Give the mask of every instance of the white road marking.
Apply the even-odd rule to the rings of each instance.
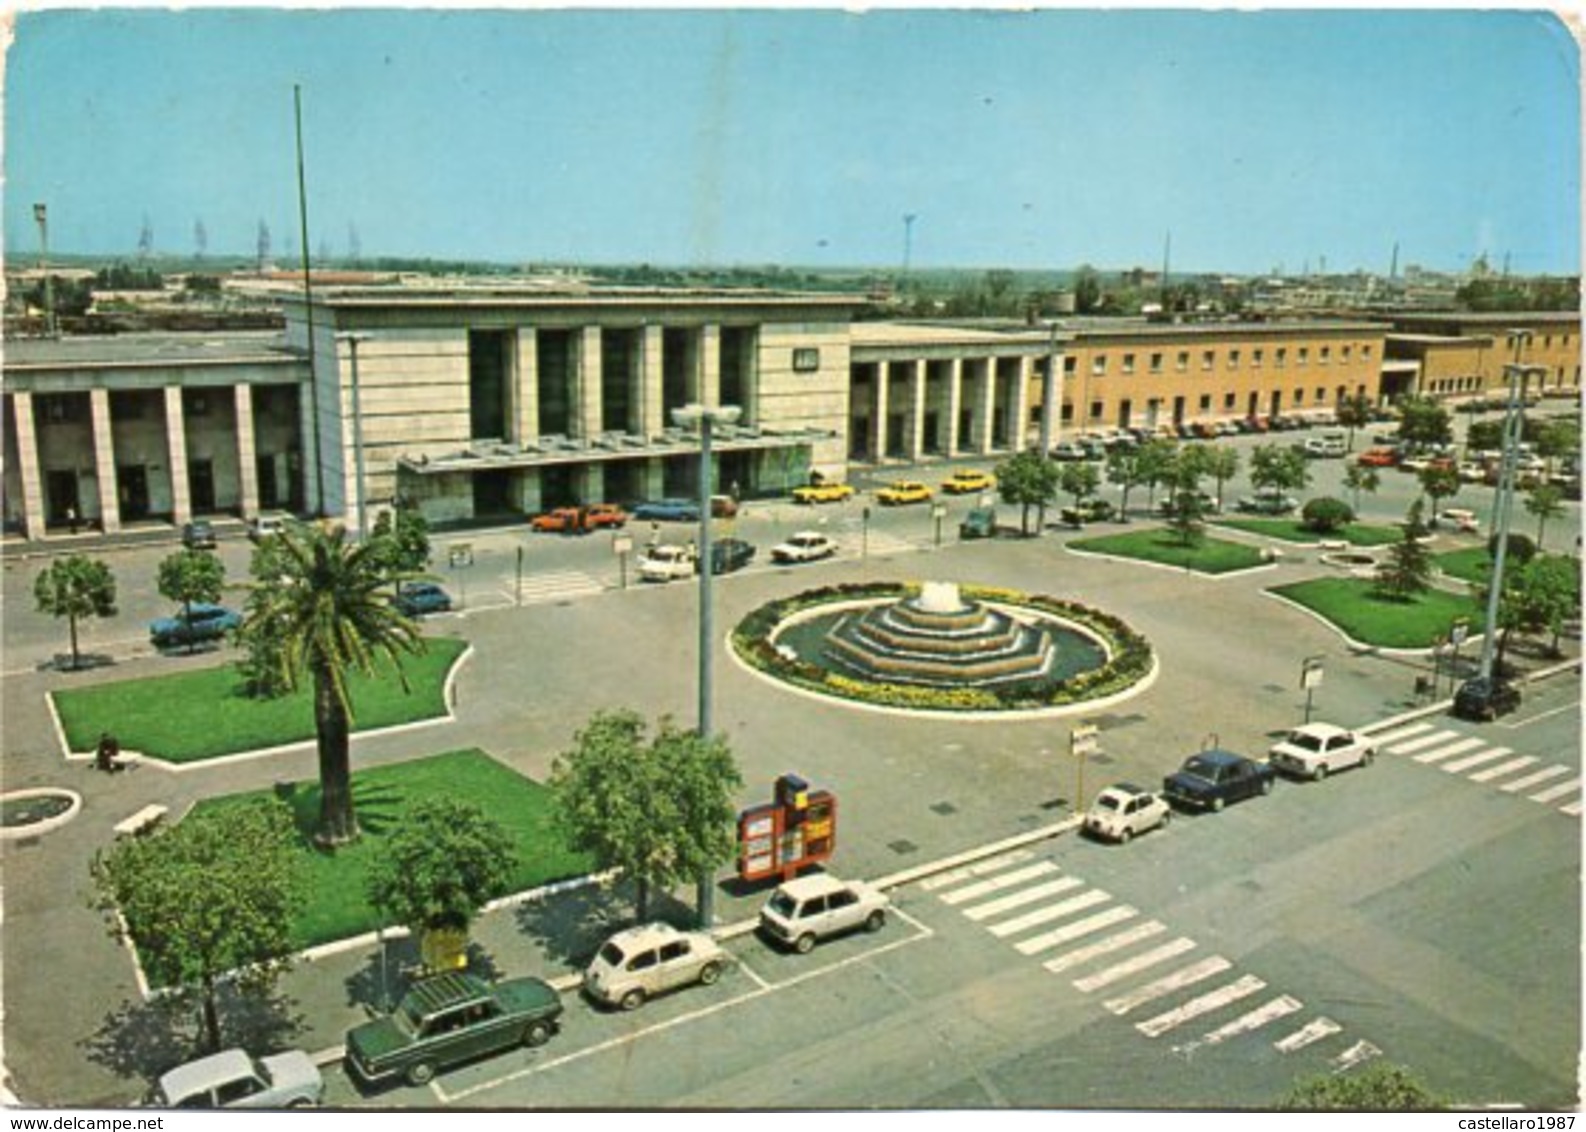
[[[1547,802],[1559,797],[1578,791],[1581,786],[1581,779],[1578,777],[1570,781],[1529,796],[1530,800],[1541,802]]]
[[[971,920],[980,921],[1083,885],[1084,881],[1077,877],[1065,876],[1009,895],[964,909],[964,915]]]
[[[1560,807],[1561,812],[1565,813],[1572,816],[1581,816],[1582,812],[1582,803],[1578,801],[1575,803]]]
[[[1116,906],[1103,912],[1046,933],[1016,943],[1015,947],[1021,954],[1030,955],[1084,936],[1134,917],[1137,913],[1134,908],[1127,906]],[[1163,925],[1153,922],[1147,935],[1164,930]]]
[[[1460,733],[1446,730],[1442,730],[1407,741],[1395,744],[1387,748],[1392,753],[1406,755],[1458,738]]]
[[[1424,722],[1415,722],[1383,734],[1370,736],[1371,740],[1380,746],[1384,746],[1426,731],[1431,728],[1432,724]]]
[[[1570,773],[1570,768],[1566,766],[1553,765],[1534,772],[1513,781],[1504,784],[1501,788],[1504,792],[1516,793],[1556,777]],[[1575,784],[1566,784],[1564,792],[1578,784],[1578,779]],[[1547,799],[1532,795],[1533,800],[1547,801]]]
[[[1175,1009],[1136,1024],[1136,1029],[1148,1037],[1156,1037],[1194,1018],[1213,1011],[1259,991],[1266,986],[1265,981],[1253,975],[1246,975],[1238,980],[1192,1000]]]
[[[1294,1033],[1274,1043],[1274,1048],[1284,1053],[1290,1053],[1295,1051],[1342,1030],[1341,1025],[1327,1017],[1319,1017]]]
[[[1512,749],[1505,747],[1497,747],[1485,750],[1450,763],[1444,764],[1440,769],[1450,773],[1460,773],[1474,766],[1513,754]]]
[[[1484,745],[1485,740],[1478,737],[1467,737],[1456,742],[1419,753],[1414,756],[1414,761],[1421,763],[1433,763]]]
[[[1002,938],[1023,932],[1032,927],[1065,917],[1081,910],[1113,899],[1104,891],[1092,889],[1075,897],[1031,912],[1019,917],[993,925],[989,929],[993,935]]]
[[[1036,878],[1058,872],[1058,866],[1049,861],[1038,861],[1033,864],[955,889],[941,893],[939,897],[946,904],[955,905],[1021,884]]]
[[[1292,996],[1282,995],[1255,1009],[1204,1035],[1198,1040],[1175,1048],[1175,1052],[1184,1052],[1202,1045],[1216,1045],[1230,1038],[1242,1035],[1303,1008],[1303,1004]]]
[[[1526,766],[1536,763],[1539,759],[1529,756],[1521,756],[1495,767],[1469,775],[1469,781],[1485,782],[1502,777]]]
[[[1195,942],[1183,937],[1179,937],[1145,953],[1103,970],[1093,975],[1074,981],[1073,985],[1078,989],[1087,993],[1104,987],[1196,947]]]
[[[944,872],[921,880],[918,886],[924,891],[934,891],[940,888],[945,888],[965,880],[984,875],[1032,859],[1035,855],[1029,850],[1016,850],[1011,852]]]
[[[1357,1042],[1342,1053],[1329,1060],[1334,1067],[1333,1073],[1337,1074],[1345,1072],[1355,1066],[1380,1055],[1382,1051],[1370,1042],[1362,1040]]]
[[[1221,956],[1210,956],[1132,991],[1103,1002],[1104,1007],[1114,1014],[1123,1015],[1139,1006],[1201,981],[1230,968],[1232,962]]]

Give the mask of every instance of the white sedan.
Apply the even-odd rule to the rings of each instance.
[[[1268,761],[1276,769],[1295,776],[1320,781],[1333,771],[1356,766],[1368,766],[1374,758],[1376,750],[1367,737],[1346,729],[1326,723],[1312,723],[1293,729],[1284,741],[1271,748]]]
[[[793,563],[811,561],[831,556],[836,553],[837,545],[829,536],[818,532],[804,531],[793,534],[785,541],[773,547],[770,553],[773,561],[779,563]]]
[[[677,578],[692,578],[695,573],[696,555],[687,547],[672,545],[657,545],[647,549],[639,561],[638,573],[644,581],[664,582]]]

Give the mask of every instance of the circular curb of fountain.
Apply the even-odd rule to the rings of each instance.
[[[74,791],[58,787],[40,787],[6,792],[0,795],[0,803],[4,803],[37,798],[60,798],[66,800],[67,808],[60,813],[22,824],[0,824],[0,840],[12,840],[33,837],[52,831],[63,826],[76,817],[82,807],[82,796]]]
[[[1156,652],[1145,642],[1149,660],[1144,671],[1128,685],[1089,697],[1082,696],[1056,703],[1031,703],[992,707],[957,707],[949,703],[929,704],[930,690],[902,692],[911,702],[893,702],[844,694],[837,689],[799,679],[776,668],[783,662],[751,657],[745,653],[759,642],[774,650],[776,637],[789,625],[833,612],[872,606],[908,596],[919,587],[899,584],[895,586],[879,586],[871,593],[838,592],[780,616],[763,638],[746,637],[740,630],[744,624],[780,602],[768,602],[742,619],[727,641],[731,655],[744,669],[778,687],[813,700],[861,710],[943,720],[985,721],[998,720],[1014,721],[1058,718],[1102,710],[1136,696],[1153,685],[1160,669]],[[1003,588],[965,586],[978,602],[1011,614],[1024,613],[1059,625],[1099,644],[1109,658],[1097,672],[1105,672],[1117,659],[1121,644],[1108,631],[1040,605],[1040,595],[1021,594]],[[1146,640],[1113,615],[1103,615],[1127,635]],[[879,682],[867,686],[877,690],[900,687]],[[946,700],[961,689],[943,690],[939,694]],[[1099,613],[1076,603],[1065,603],[1076,609]]]

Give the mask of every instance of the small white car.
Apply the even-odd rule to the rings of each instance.
[[[239,1108],[244,1109],[295,1108],[321,1104],[325,1085],[319,1070],[307,1052],[293,1050],[256,1058],[237,1047],[178,1066],[161,1076],[148,1102],[154,1106],[177,1109]]]
[[[646,581],[665,582],[677,578],[692,578],[696,572],[696,556],[688,547],[662,544],[648,548],[639,560],[638,571],[640,578]]]
[[[720,978],[728,958],[710,934],[683,931],[659,921],[622,931],[605,941],[584,973],[583,986],[587,995],[598,1002],[619,1006],[624,1010],[635,1010],[650,997],[694,983],[712,985]]]
[[[889,904],[887,896],[863,881],[844,881],[830,874],[818,873],[784,883],[775,890],[760,911],[759,924],[762,933],[780,945],[789,947],[801,954],[808,954],[819,940],[862,927],[867,931],[875,932],[884,925]]]
[[[1293,776],[1320,781],[1333,771],[1356,766],[1369,766],[1377,752],[1367,737],[1338,726],[1320,722],[1307,724],[1292,730],[1285,740],[1269,749],[1269,764],[1276,769]]]
[[[777,563],[796,563],[816,560],[834,555],[838,545],[828,536],[819,532],[809,531],[802,531],[794,534],[785,541],[773,547],[771,551],[772,560]]]
[[[1473,511],[1466,509],[1450,508],[1442,511],[1438,516],[1438,523],[1452,526],[1455,530],[1460,532],[1479,533],[1480,527],[1479,519]]]
[[[1117,783],[1100,792],[1085,816],[1084,829],[1093,836],[1126,844],[1134,836],[1168,824],[1172,816],[1171,805],[1157,793],[1129,783]]]

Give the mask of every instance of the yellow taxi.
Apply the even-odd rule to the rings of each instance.
[[[949,494],[970,494],[993,490],[996,485],[996,478],[991,474],[982,470],[970,469],[960,469],[952,474],[942,485],[942,490]]]
[[[792,498],[795,503],[806,504],[815,504],[831,502],[840,502],[848,499],[854,495],[854,490],[851,486],[841,483],[821,483],[800,486],[792,490]]]
[[[932,497],[931,490],[923,483],[912,481],[896,481],[876,490],[876,499],[880,504],[890,506],[929,501]]]

